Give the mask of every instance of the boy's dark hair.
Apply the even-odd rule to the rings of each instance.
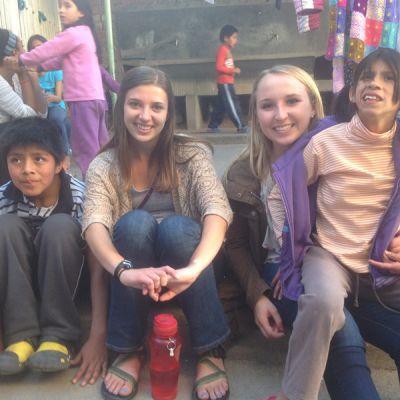
[[[235,26],[231,25],[226,25],[222,27],[222,28],[219,35],[220,40],[223,44],[225,36],[226,37],[230,38],[233,34],[238,32],[238,30]]]
[[[61,163],[65,157],[64,147],[63,145],[61,133],[57,125],[51,121],[37,117],[28,117],[19,119],[9,122],[1,133],[0,148],[0,155],[3,162],[5,162],[7,156],[12,148],[19,146],[25,147],[34,145],[52,154],[57,164]]]

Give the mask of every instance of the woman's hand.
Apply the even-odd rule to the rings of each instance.
[[[394,274],[400,274],[400,232],[398,232],[394,238],[393,238],[384,254],[382,263],[371,259],[370,258],[369,263],[373,266],[385,270]]]
[[[157,268],[140,268],[124,270],[120,276],[121,283],[126,286],[136,288],[142,290],[143,295],[147,295],[155,301],[158,301],[160,297],[160,293],[163,287],[166,287],[171,279],[177,278],[177,271],[168,266]]]
[[[75,384],[79,382],[82,387],[86,386],[88,384],[94,384],[97,380],[99,376],[105,377],[105,375],[107,368],[107,350],[105,344],[105,337],[101,336],[95,337],[91,335],[83,346],[78,354],[71,362],[71,366],[80,366],[73,378],[71,382]]]
[[[181,269],[175,270],[175,278],[170,278],[166,286],[169,290],[161,295],[159,301],[166,301],[170,300],[180,293],[181,293],[191,286],[197,279],[201,271],[194,266],[188,266]]]
[[[263,295],[259,299],[256,304],[254,310],[255,321],[260,330],[264,337],[277,339],[283,337],[285,333],[283,323],[279,313],[277,309],[269,299]]]

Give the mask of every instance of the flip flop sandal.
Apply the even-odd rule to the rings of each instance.
[[[127,395],[116,395],[109,392],[106,387],[104,381],[103,382],[101,388],[101,394],[105,400],[129,400],[133,398],[137,394],[138,388],[138,381],[131,375],[118,367],[122,362],[138,353],[128,353],[126,354],[119,354],[114,361],[110,367],[108,368],[107,373],[110,373],[120,378],[132,386],[132,392]],[[143,350],[138,354],[139,358],[143,356]]]
[[[71,356],[69,351],[67,347],[61,343],[48,341],[41,343],[38,349],[29,359],[27,364],[30,369],[35,371],[44,372],[55,372],[64,370],[69,368]]]
[[[221,369],[213,362],[206,356],[204,356],[197,362],[205,364],[213,370],[214,372],[201,378],[195,382],[192,393],[192,400],[203,400],[198,397],[197,392],[198,388],[203,385],[217,380],[223,378],[228,382],[227,376],[226,372]],[[218,400],[228,400],[230,395],[229,388],[223,397],[218,398]]]
[[[0,354],[0,375],[12,375],[17,374],[22,372],[26,369],[28,357],[35,352],[32,344],[28,341],[20,341],[9,346],[2,352]]]

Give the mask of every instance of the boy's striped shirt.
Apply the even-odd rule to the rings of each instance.
[[[54,206],[48,207],[37,207],[21,192],[15,187],[11,181],[0,187],[0,215],[7,214],[16,214],[22,218],[33,218],[37,217],[45,219],[53,213],[65,212],[69,214],[81,223],[82,221],[83,205],[85,194],[85,184],[79,180],[63,172],[60,174],[61,180],[61,184],[59,200]]]

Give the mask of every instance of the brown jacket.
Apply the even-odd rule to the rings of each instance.
[[[249,159],[238,159],[230,166],[223,179],[223,184],[234,213],[233,221],[227,232],[225,247],[227,256],[230,266],[243,289],[245,290],[247,303],[253,310],[257,301],[269,287],[260,276],[260,270],[266,258],[266,251],[262,246],[267,226],[267,222],[265,209],[259,196],[260,192],[260,181],[252,173],[250,167]]]

